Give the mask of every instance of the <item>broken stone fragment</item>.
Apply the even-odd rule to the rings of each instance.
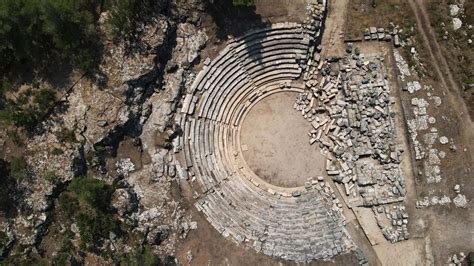
[[[460,185],[458,184],[457,183],[454,187],[454,191],[456,194],[460,194],[461,190],[460,189]]]
[[[290,194],[294,197],[298,197],[301,196],[301,192],[299,191],[294,191]]]
[[[453,30],[455,31],[459,30],[462,26],[462,21],[458,18],[453,18],[452,21],[453,26]]]
[[[97,123],[98,126],[103,127],[107,126],[108,124],[109,123],[105,120],[99,120]]]
[[[447,137],[445,136],[441,136],[439,140],[442,145],[443,143],[443,145],[448,143],[449,141]]]

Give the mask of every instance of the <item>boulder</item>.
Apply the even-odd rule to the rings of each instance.
[[[455,4],[451,4],[450,6],[449,4],[449,8],[450,16],[455,17],[459,14],[460,10],[459,6]]]
[[[162,225],[164,226],[159,226],[155,228],[149,230],[147,234],[146,240],[148,244],[155,245],[160,245],[163,241],[167,239],[170,233],[170,229],[168,226]]]
[[[453,18],[452,21],[453,26],[453,30],[455,31],[461,28],[462,26],[462,21],[458,18]]]
[[[138,208],[138,200],[136,195],[131,189],[125,188],[118,188],[113,194],[111,200],[111,205],[116,209],[118,214],[121,216],[135,212]]]

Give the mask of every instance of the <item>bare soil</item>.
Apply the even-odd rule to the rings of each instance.
[[[286,92],[271,95],[263,99],[252,108],[246,117],[242,125],[241,136],[242,149],[244,157],[248,165],[254,172],[258,176],[271,184],[282,187],[296,187],[303,186],[307,178],[325,174],[325,158],[319,151],[319,147],[315,145],[309,145],[309,138],[307,134],[310,126],[308,122],[302,117],[301,113],[292,108],[298,93]]]
[[[286,22],[290,21],[293,22],[301,22],[305,18],[306,10],[306,0],[255,0],[256,13],[263,17],[271,23]]]
[[[322,55],[327,56],[341,56],[344,54],[345,50],[344,38],[343,38],[345,30],[345,24],[346,14],[349,2],[349,0],[329,0],[328,6],[328,10],[323,37],[321,44],[323,48]]]

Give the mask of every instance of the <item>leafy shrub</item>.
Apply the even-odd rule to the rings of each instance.
[[[467,262],[469,266],[474,266],[474,252],[469,252],[468,256],[467,257]]]
[[[236,6],[249,6],[254,5],[254,1],[252,0],[232,0],[233,5]]]
[[[14,200],[14,197],[20,195],[16,190],[17,183],[15,179],[10,176],[10,170],[9,163],[1,158],[0,160],[0,184],[1,182],[0,191],[0,213],[4,214],[7,217],[14,217],[17,212],[17,207]]]
[[[54,171],[50,171],[45,174],[44,179],[52,183],[55,183],[58,179],[58,177]]]
[[[56,255],[52,258],[52,265],[68,265],[68,262],[71,262],[74,256],[74,251],[75,253],[76,249],[71,240],[74,239],[74,235],[75,235],[70,229],[66,229],[63,234],[59,235],[62,240],[58,239],[58,242],[61,241],[61,248],[57,251]],[[74,263],[71,264],[74,265]]]
[[[51,152],[51,154],[56,156],[64,154],[64,151],[60,148],[55,147]]]
[[[98,211],[92,212],[80,213],[76,218],[77,224],[80,230],[81,237],[82,243],[81,242],[82,247],[91,250],[104,238],[108,238],[111,231],[116,234],[120,234],[120,226],[119,222],[115,219],[113,219],[112,215]]]
[[[52,90],[41,87],[38,82],[34,82],[27,88],[19,92],[10,92],[11,96],[5,99],[4,107],[0,109],[0,119],[18,126],[23,127],[28,130],[33,130],[44,117],[50,107],[52,107],[56,100],[56,93]]]
[[[98,209],[102,211],[107,211],[109,208],[110,198],[113,192],[113,189],[103,181],[88,177],[80,177],[72,180],[68,186],[68,190],[75,193],[81,203],[86,204],[95,209]]]
[[[59,197],[59,205],[62,212],[64,212],[65,216],[70,218],[74,218],[74,216],[78,211],[80,208],[79,201],[74,197],[69,194],[65,193],[61,193]]]
[[[78,141],[75,134],[75,130],[73,129],[68,129],[64,128],[56,134],[56,136],[60,142],[68,142],[73,143],[78,142]]]
[[[117,236],[122,234],[119,221],[114,218],[114,214],[110,211],[109,205],[112,188],[102,181],[88,177],[80,177],[72,180],[67,188],[69,191],[62,193],[59,198],[59,204],[62,211],[68,219],[76,222],[79,228],[81,237],[81,248],[86,250],[93,251],[96,245],[100,244],[101,240],[109,237],[109,233],[114,232]],[[63,259],[69,255],[63,254]]]
[[[14,144],[19,146],[23,144],[19,135],[17,131],[15,130],[8,130],[7,133],[8,138],[14,143]]]
[[[8,81],[1,81],[0,79],[0,110],[4,108],[6,103],[6,96],[7,92],[11,91],[13,87]]]
[[[168,5],[169,1],[141,0],[106,0],[104,6],[109,12],[109,16],[107,22],[107,24],[114,38],[120,38],[124,37],[127,39],[133,39],[135,36],[135,30],[139,21],[143,21],[151,17],[156,14],[161,13],[165,10]]]
[[[116,1],[110,1],[110,17],[108,23],[111,29],[111,32],[114,37],[118,37],[130,34],[135,25],[140,8],[140,0],[118,0]]]
[[[9,175],[17,180],[21,181],[27,177],[27,168],[28,166],[26,160],[22,157],[13,157],[10,162],[9,173]]]
[[[154,252],[151,246],[146,244],[141,248],[132,253],[121,256],[119,265],[140,265],[147,266],[162,265],[162,264],[159,258]]]

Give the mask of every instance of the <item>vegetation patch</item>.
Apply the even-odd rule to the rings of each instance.
[[[0,2],[0,72],[7,73],[17,70],[24,71],[32,68],[41,70],[46,67],[60,65],[66,62],[85,70],[89,70],[96,62],[100,45],[95,23],[97,18],[95,10],[99,1],[75,0],[58,1],[54,0],[5,0]]]
[[[8,82],[4,82],[0,85],[2,88],[2,93],[3,103],[0,107],[0,120],[14,125],[20,127],[22,127],[29,131],[33,131],[44,118],[49,109],[50,109],[56,100],[56,92],[48,88],[41,87],[39,82],[33,82],[30,86],[22,87],[13,87]]]
[[[44,175],[44,179],[48,181],[49,182],[53,183],[57,182],[58,178],[59,178],[55,172],[53,171],[49,171]]]

